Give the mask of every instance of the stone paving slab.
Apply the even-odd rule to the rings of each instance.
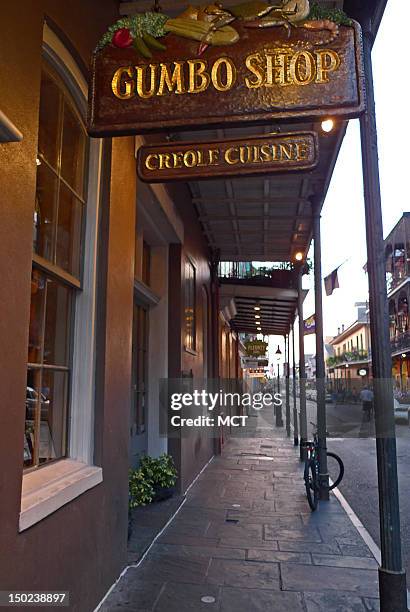
[[[226,443],[223,455],[214,459],[192,488],[176,517],[154,544],[141,564],[129,569],[103,604],[103,612],[119,611],[150,612],[302,612],[378,612],[378,579],[377,564],[337,500],[332,496],[330,502],[322,503],[316,513],[310,513],[304,491],[303,468],[299,461],[298,452],[282,434],[264,429],[265,437],[233,438]],[[143,527],[150,528],[150,521],[145,518]]]

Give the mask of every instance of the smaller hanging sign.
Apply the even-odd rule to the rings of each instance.
[[[152,183],[185,180],[195,180],[219,177],[251,175],[298,170],[314,169],[318,160],[318,138],[314,132],[296,132],[283,134],[275,134],[243,139],[225,140],[214,142],[169,142],[143,146],[138,150],[137,167],[139,176],[143,181]]]
[[[266,342],[259,340],[249,341],[245,342],[245,346],[246,354],[251,357],[263,357],[266,353],[268,345]]]

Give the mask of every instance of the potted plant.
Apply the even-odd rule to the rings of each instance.
[[[154,489],[141,468],[137,469],[131,469],[129,472],[129,508],[132,509],[140,506],[144,506],[152,502],[154,495]]]
[[[175,491],[175,485],[177,478],[177,472],[171,456],[165,453],[156,458],[146,456],[142,458],[140,468],[144,475],[146,480],[152,487],[154,492],[153,501],[159,501],[167,499],[173,495]]]

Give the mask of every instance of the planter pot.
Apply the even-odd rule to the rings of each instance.
[[[163,501],[173,496],[176,490],[175,487],[164,487],[154,486],[154,495],[153,502]]]

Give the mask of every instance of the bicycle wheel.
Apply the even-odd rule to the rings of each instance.
[[[336,454],[331,452],[327,452],[328,464],[328,471],[331,476],[333,480],[333,484],[329,486],[329,491],[335,488],[339,485],[343,478],[344,474],[344,465],[342,459]],[[328,461],[330,457],[331,461]]]
[[[312,511],[314,511],[317,509],[318,501],[318,469],[317,462],[313,460],[307,460],[305,463],[304,478],[305,482],[306,494],[309,505]]]

